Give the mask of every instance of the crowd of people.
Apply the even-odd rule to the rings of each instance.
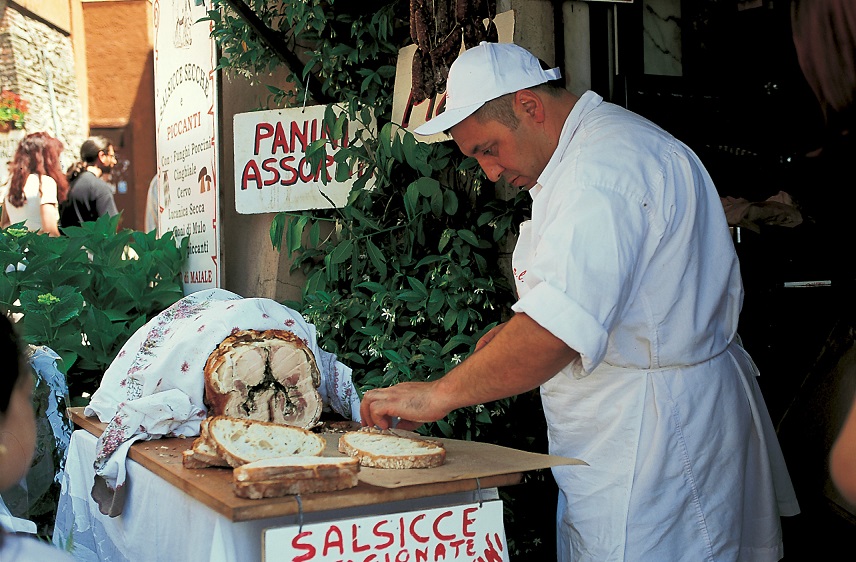
[[[3,190],[0,229],[21,222],[29,230],[59,237],[62,228],[78,226],[83,222],[92,221],[106,214],[112,216],[118,214],[112,186],[101,178],[105,174],[109,174],[117,161],[113,144],[105,137],[90,137],[80,147],[80,160],[63,172],[61,165],[61,157],[64,147],[62,142],[45,131],[27,134],[18,144],[14,154],[8,165],[8,177]]]

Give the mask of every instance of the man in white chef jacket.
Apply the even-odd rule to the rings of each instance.
[[[743,295],[739,265],[717,192],[704,166],[688,147],[649,121],[588,92],[579,97],[547,82],[560,78],[558,69],[544,70],[535,57],[516,45],[484,43],[463,53],[453,65],[448,78],[446,111],[415,130],[419,135],[448,131],[463,153],[476,159],[492,182],[501,178],[533,195],[532,219],[524,223],[512,258],[519,297],[512,318],[486,335],[469,358],[437,381],[403,384],[367,392],[361,406],[362,423],[387,428],[395,415],[404,429],[441,418],[453,409],[503,398],[540,387],[552,454],[584,459],[590,466],[563,466],[552,469],[561,492],[557,517],[559,561],[778,561],[783,555],[780,517],[800,511],[774,430],[756,380],[757,368],[738,343],[736,332]]]

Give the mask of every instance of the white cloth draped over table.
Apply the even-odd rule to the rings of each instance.
[[[71,546],[74,559],[80,562],[147,562],[151,561],[234,562],[261,560],[261,538],[264,528],[294,523],[294,515],[240,522],[230,520],[136,462],[128,461],[128,476],[129,502],[120,516],[112,517],[101,513],[90,497],[89,484],[95,476],[92,460],[96,450],[96,438],[83,429],[73,433],[59,500],[52,542],[61,549]]]
[[[312,350],[321,373],[320,393],[326,411],[332,410],[345,417],[359,422],[359,398],[351,378],[351,369],[336,360],[336,356],[317,347],[315,327],[306,322],[299,313],[271,299],[243,297],[221,289],[209,289],[188,295],[151,320],[132,335],[107,370],[84,413],[108,424],[98,443],[95,460],[96,478],[92,493],[104,513],[115,515],[121,512],[123,505],[122,487],[126,477],[126,458],[131,445],[137,441],[169,436],[195,436],[199,434],[199,422],[208,415],[203,401],[204,387],[203,369],[209,355],[233,331],[281,329],[293,332]]]

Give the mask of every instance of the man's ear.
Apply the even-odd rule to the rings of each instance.
[[[530,118],[539,123],[543,122],[545,118],[544,105],[539,95],[532,90],[524,89],[515,93],[515,103],[520,111]]]

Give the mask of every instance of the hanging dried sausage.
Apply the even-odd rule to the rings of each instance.
[[[467,49],[477,46],[481,41],[485,41],[487,36],[486,31],[483,25],[475,19],[466,22],[463,27],[463,34],[464,44]]]
[[[430,52],[430,56],[434,71],[434,81],[437,91],[443,91],[445,86],[451,64],[459,55],[462,43],[462,31],[459,25],[436,47]]]
[[[470,13],[471,0],[455,0],[455,16],[457,24],[462,24],[468,20]]]
[[[426,4],[426,0],[412,0],[413,9],[412,24],[416,35],[414,42],[426,53],[430,51],[431,47],[431,39],[433,34],[434,22]]]
[[[430,57],[425,55],[420,47],[414,53],[412,64],[412,74],[411,87],[414,105],[419,103],[435,95],[435,87],[433,74],[433,70]]]
[[[418,44],[418,36],[416,28],[416,22],[417,4],[417,0],[410,0],[409,9],[410,7],[410,18],[409,22],[411,39],[414,44]]]

